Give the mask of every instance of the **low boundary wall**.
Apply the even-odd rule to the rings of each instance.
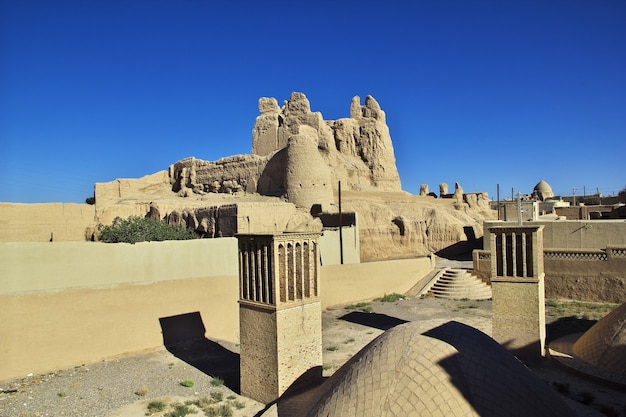
[[[607,246],[607,249],[544,249],[544,262],[546,298],[559,299],[568,299],[597,302],[623,303],[626,298],[626,246]],[[491,252],[484,250],[474,250],[473,255],[474,274],[484,281],[489,282],[491,274]]]
[[[404,294],[426,277],[434,268],[434,259],[430,257],[421,257],[421,258],[372,262],[357,264],[322,266],[321,271],[321,296],[322,308],[327,308],[335,305],[358,301],[370,300],[393,292]]]
[[[0,370],[0,380],[24,376],[29,373],[42,373],[122,355],[164,347],[162,323],[190,316],[201,318],[206,337],[213,340],[237,343],[239,337],[238,308],[238,267],[237,238],[221,238],[168,242],[146,242],[133,245],[79,242],[37,243],[32,242],[0,243]],[[323,307],[375,298],[391,292],[405,292],[434,269],[430,258],[413,259],[359,264],[324,266],[320,269],[320,282]],[[179,333],[185,336],[185,328]]]
[[[524,222],[524,226],[536,226],[543,225],[543,243],[545,249],[600,249],[610,246],[622,246],[626,245],[626,220],[550,220],[542,221]],[[513,225],[517,226],[517,222],[489,221],[483,221],[483,229],[488,231],[488,227]],[[483,249],[490,250],[490,239],[484,239],[483,244]]]

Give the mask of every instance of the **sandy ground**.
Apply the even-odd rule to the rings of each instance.
[[[139,417],[147,415],[164,416],[173,411],[176,404],[180,407],[187,402],[189,408],[197,411],[194,415],[204,415],[193,403],[202,399],[216,410],[221,406],[230,407],[234,417],[259,415],[265,406],[238,395],[238,346],[220,345],[206,339],[186,345],[82,366],[45,375],[36,375],[17,380],[0,382],[0,417],[68,416]],[[374,302],[356,305],[338,306],[323,312],[323,376],[330,375],[364,346],[385,330],[405,321],[417,321],[424,331],[453,320],[470,325],[491,335],[491,301],[444,300],[412,298],[393,302]],[[626,416],[626,393],[586,380],[562,369],[548,359],[541,359],[526,364],[540,379],[567,397],[576,408],[578,416]],[[580,331],[592,324],[587,321],[549,319],[548,338],[555,338],[567,333]],[[168,406],[163,411],[150,413],[147,404],[159,400]],[[183,380],[193,380],[193,388],[180,385]]]

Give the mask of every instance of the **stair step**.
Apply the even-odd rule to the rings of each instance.
[[[435,283],[431,286],[430,291],[436,298],[461,299],[465,298],[479,300],[488,299],[492,297],[491,287],[487,284],[472,275],[467,270],[461,269],[446,269]]]

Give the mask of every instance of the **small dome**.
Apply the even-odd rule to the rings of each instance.
[[[626,303],[624,303],[602,319],[587,331],[573,346],[573,353],[584,361],[596,367],[604,369],[621,375],[626,377]]]
[[[550,199],[554,197],[554,194],[550,185],[546,182],[542,180],[534,187],[533,191],[533,195],[542,201],[544,201]]]
[[[477,330],[458,322],[450,322],[421,334],[420,323],[414,322],[397,326],[377,338],[349,361],[324,383],[316,393],[308,399],[306,417],[339,416],[345,417],[374,416],[422,416],[429,415],[480,416],[497,417],[505,415],[523,417],[531,415],[540,417],[572,415],[572,412],[559,396],[533,374],[519,361],[491,338]]]
[[[553,192],[551,187],[548,183],[543,180],[542,180],[534,187],[534,191],[540,192],[543,193],[551,193]]]

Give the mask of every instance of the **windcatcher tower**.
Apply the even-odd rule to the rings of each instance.
[[[279,233],[260,235],[239,235],[240,294],[239,298],[240,326],[240,358],[241,394],[267,404],[279,398],[288,388],[321,378],[322,362],[321,309],[318,278],[319,264],[318,233]]]
[[[495,226],[489,228],[491,243],[491,280],[493,299],[493,338],[517,356],[530,358],[544,356],[546,330],[545,321],[545,293],[543,251],[543,225],[538,226]]]

